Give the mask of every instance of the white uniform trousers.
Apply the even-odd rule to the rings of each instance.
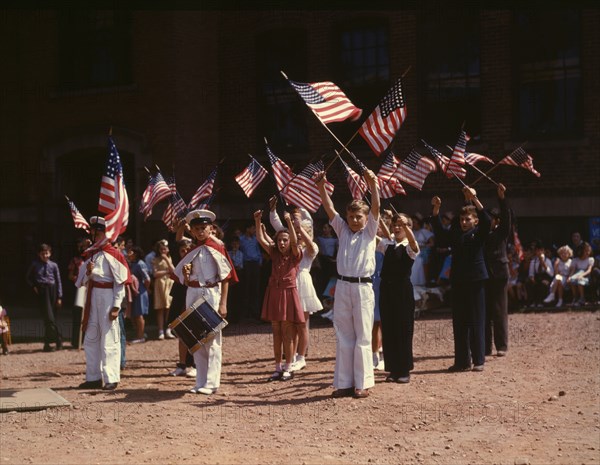
[[[370,283],[351,283],[338,280],[335,288],[333,322],[337,341],[336,350],[336,359],[334,379],[334,387],[339,390],[353,387],[357,389],[366,389],[374,386],[373,359],[371,344],[374,315],[374,292]]]
[[[120,382],[120,329],[118,319],[110,320],[109,315],[114,299],[113,289],[94,288],[91,295],[90,314],[85,334],[84,347],[86,358],[86,381],[96,381],[102,379],[106,383]]]

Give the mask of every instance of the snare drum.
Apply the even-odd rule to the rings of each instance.
[[[186,346],[189,352],[193,354],[203,345],[213,340],[221,329],[227,326],[228,322],[219,315],[205,299],[201,297],[196,301],[170,324],[169,327]]]

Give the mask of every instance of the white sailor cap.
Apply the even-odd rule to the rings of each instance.
[[[106,227],[106,225],[105,218],[100,216],[92,216],[89,220],[90,228],[95,229],[101,231],[105,231]]]
[[[212,212],[208,210],[201,209],[197,209],[190,212],[186,215],[186,222],[191,226],[195,224],[210,224],[214,222],[217,216]]]

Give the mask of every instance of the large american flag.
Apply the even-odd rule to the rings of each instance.
[[[425,180],[428,175],[436,170],[436,166],[433,160],[422,156],[413,149],[405,159],[401,162],[396,175],[400,179],[418,189],[421,191]]]
[[[407,195],[397,176],[400,161],[396,157],[393,152],[389,151],[377,175],[379,187],[380,195],[383,198],[390,198],[398,194]]]
[[[340,157],[339,159],[342,164],[347,183],[353,199],[357,200],[361,200],[365,195],[367,191],[367,186],[365,182],[360,175],[357,174],[352,168],[348,166],[344,160]]]
[[[174,176],[169,178],[168,183],[169,189],[171,194],[168,205],[163,213],[162,219],[167,228],[172,231],[175,230],[178,220],[185,217],[188,211],[185,202],[177,190],[175,178]]]
[[[366,141],[376,155],[379,156],[391,143],[406,117],[406,107],[403,97],[401,79],[399,78],[391,89],[387,93],[382,100],[369,117],[360,127],[359,132]]]
[[[317,163],[311,163],[302,170],[288,185],[285,191],[285,195],[288,202],[296,206],[305,208],[313,213],[317,211],[321,203],[319,191],[313,179],[314,174],[324,170],[323,162],[319,160]],[[325,188],[329,195],[332,195],[335,186],[326,180]]]
[[[444,155],[432,146],[423,140],[422,141],[423,143],[432,155],[439,165],[441,170],[448,178],[452,178],[454,174],[461,179],[466,176],[466,171],[464,167],[453,163],[450,167],[450,158]]]
[[[188,206],[188,210],[193,210],[203,198],[209,197],[212,194],[217,174],[217,167],[215,167],[201,186],[197,190],[194,194]]]
[[[361,116],[362,110],[355,106],[338,86],[332,82],[328,81],[312,83],[302,83],[289,80],[290,83],[297,92],[320,120],[325,124],[344,121],[348,119],[355,121]]]
[[[474,165],[479,162],[486,162],[492,164],[494,164],[493,160],[486,156],[477,153],[469,152],[465,152],[465,160],[468,164],[473,165]]]
[[[119,235],[124,233],[128,224],[129,214],[129,202],[125,186],[122,166],[119,154],[112,138],[109,136],[108,143],[109,154],[107,162],[106,169],[101,181],[101,185],[98,210],[105,214],[106,228],[105,234],[109,241],[114,241]]]
[[[501,160],[498,164],[503,164],[521,167],[533,173],[536,177],[540,177],[542,175],[533,167],[533,159],[521,146],[514,151]]]
[[[68,204],[70,209],[74,224],[75,229],[83,229],[89,233],[90,232],[90,228],[89,224],[82,214],[78,210],[73,201],[67,199]]]
[[[163,200],[168,198],[171,194],[169,187],[160,171],[158,171],[156,175],[150,177],[146,188],[142,196],[142,202],[140,208],[140,212],[144,214],[144,219],[147,219],[152,213],[154,206]]]
[[[251,161],[247,167],[235,177],[236,182],[238,183],[248,198],[251,196],[254,191],[266,177],[268,173],[252,156]]]
[[[294,175],[290,167],[274,154],[270,148],[268,144],[266,146],[266,152],[268,156],[272,169],[277,189],[281,193],[285,200],[285,193],[283,192]]]

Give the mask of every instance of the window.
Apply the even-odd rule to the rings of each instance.
[[[308,150],[308,141],[306,121],[308,111],[304,103],[280,72],[284,71],[290,79],[298,81],[306,81],[306,65],[307,61],[306,42],[306,35],[304,30],[294,29],[268,31],[257,38],[257,59],[259,115],[259,122],[258,147],[264,147],[263,137],[267,137],[269,144],[278,156],[278,150],[287,153],[296,153]]]
[[[579,12],[567,10],[552,11],[517,12],[515,19],[514,48],[518,89],[515,122],[515,136],[523,138],[542,139],[554,139],[563,137],[580,135],[582,131],[582,105],[580,47],[580,36],[581,22]]]
[[[455,144],[460,128],[464,122],[467,133],[472,136],[479,136],[481,129],[481,114],[479,29],[480,25],[479,14],[460,11],[453,13],[445,11],[443,15],[429,12],[420,19],[418,49],[422,87],[420,97],[422,112],[419,118],[419,132],[422,137],[438,144]]]
[[[61,87],[65,90],[74,90],[130,84],[132,80],[131,75],[131,16],[127,11],[87,10],[70,10],[61,14],[59,19],[60,35],[60,79]]]

